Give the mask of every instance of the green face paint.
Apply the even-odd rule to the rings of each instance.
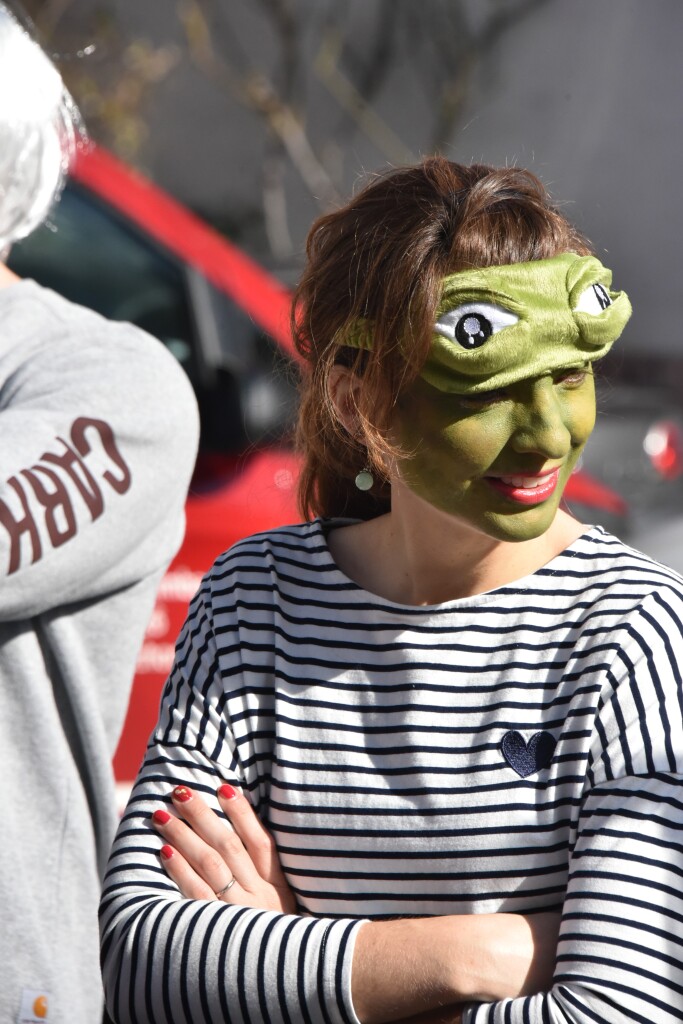
[[[590,363],[604,356],[624,328],[632,310],[625,294],[610,291],[611,273],[594,258],[563,254],[552,259],[456,273],[445,279],[432,344],[419,381],[401,397],[395,427],[405,449],[413,454],[398,467],[407,485],[431,504],[498,540],[523,541],[542,535],[552,523],[567,482],[595,423],[595,396]]]
[[[392,434],[409,455],[400,461],[397,471],[407,486],[426,501],[474,529],[502,541],[525,541],[542,535],[552,523],[565,486],[595,423],[595,403],[592,372],[589,367],[552,373],[514,383],[507,388],[474,396],[462,396],[441,392],[421,378],[399,398]]]

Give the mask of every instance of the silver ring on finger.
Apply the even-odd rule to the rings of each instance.
[[[233,876],[228,883],[224,887],[219,890],[215,892],[215,897],[219,898],[224,894],[230,890],[236,881],[235,877]]]

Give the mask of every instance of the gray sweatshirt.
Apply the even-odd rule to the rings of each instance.
[[[27,280],[0,290],[0,776],[2,791],[0,858],[0,1022],[44,1021],[48,1024],[98,1024],[102,1010],[96,914],[102,872],[116,820],[111,760],[124,718],[136,657],[161,575],[181,542],[184,524],[183,505],[196,451],[198,427],[195,399],[185,375],[161,344],[128,324],[113,324]]]

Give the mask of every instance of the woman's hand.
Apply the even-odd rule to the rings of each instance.
[[[224,784],[217,791],[218,801],[232,828],[217,816],[197,793],[185,786],[178,786],[172,793],[173,804],[179,818],[164,809],[156,810],[152,816],[152,823],[166,842],[160,851],[164,868],[186,898],[215,900],[219,899],[229,904],[296,914],[296,900],[282,872],[274,841],[243,794],[232,786]]]
[[[372,1024],[399,1020],[405,1024],[458,1024],[462,1002],[486,1002],[546,990],[550,988],[560,916],[553,913],[524,916],[504,913],[366,922],[357,935],[353,959],[352,992],[354,1007],[360,1020]],[[274,841],[240,791],[226,784],[217,789],[217,798],[231,825],[220,819],[198,794],[182,785],[171,793],[176,816],[161,808],[153,813],[152,822],[166,843],[161,850],[162,864],[185,898],[219,900],[229,904],[296,914],[296,900],[283,875]]]

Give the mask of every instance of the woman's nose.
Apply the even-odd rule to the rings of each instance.
[[[538,453],[545,458],[558,459],[565,457],[571,449],[571,434],[563,416],[563,407],[556,390],[554,382],[551,378],[543,378],[530,383],[530,393],[517,406],[516,416],[517,424],[511,439],[512,447],[520,453]]]

